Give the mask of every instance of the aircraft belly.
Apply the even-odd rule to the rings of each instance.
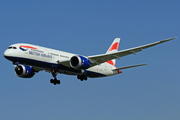
[[[23,64],[37,67],[42,68],[44,70],[56,70],[60,73],[70,74],[74,75],[77,74],[81,74],[81,71],[80,70],[76,70],[72,68],[64,66],[60,64],[52,63],[41,61],[31,59],[27,58],[23,58],[11,57],[6,58],[14,62],[18,62],[19,64]]]
[[[86,74],[87,77],[92,78],[101,77],[105,77],[107,76],[101,73],[93,72],[91,71],[87,71]]]

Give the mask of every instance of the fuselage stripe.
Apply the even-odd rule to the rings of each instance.
[[[38,49],[34,47],[21,45],[21,46],[18,47],[21,48],[23,47],[24,48],[36,49]]]

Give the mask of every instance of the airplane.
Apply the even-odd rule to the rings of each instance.
[[[94,55],[90,56],[85,56],[77,54],[70,53],[49,48],[31,44],[23,43],[19,43],[11,45],[6,49],[4,53],[4,57],[9,60],[14,64],[15,68],[15,73],[18,77],[25,78],[31,78],[37,73],[44,70],[45,71],[51,73],[54,79],[50,79],[50,83],[55,84],[53,85],[60,84],[60,80],[57,80],[57,74],[75,75],[79,79],[82,81],[87,79],[88,78],[92,78],[105,77],[115,75],[122,73],[121,69],[122,70],[125,69],[130,68],[147,65],[148,64],[142,64],[123,67],[119,68],[115,67],[116,59],[120,59],[120,58],[131,54],[135,54],[145,49],[162,43],[175,39],[176,37],[168,39],[164,40],[163,40],[148,44],[132,48],[119,51],[118,52],[120,42],[120,38],[115,38],[114,40],[105,54]]]

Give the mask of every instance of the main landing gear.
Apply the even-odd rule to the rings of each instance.
[[[53,79],[51,79],[50,82],[51,83],[55,84],[53,85],[60,84],[60,80],[56,80],[58,79],[56,78],[57,74],[53,69],[52,72],[51,72],[53,77],[55,78]]]
[[[87,80],[87,76],[83,75],[79,75],[76,77],[82,81],[85,80],[86,81]]]

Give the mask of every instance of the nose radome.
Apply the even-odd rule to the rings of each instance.
[[[8,56],[7,55],[7,49],[4,53],[4,57]]]
[[[4,56],[5,58],[11,55],[11,51],[9,50],[7,50],[4,52]]]

